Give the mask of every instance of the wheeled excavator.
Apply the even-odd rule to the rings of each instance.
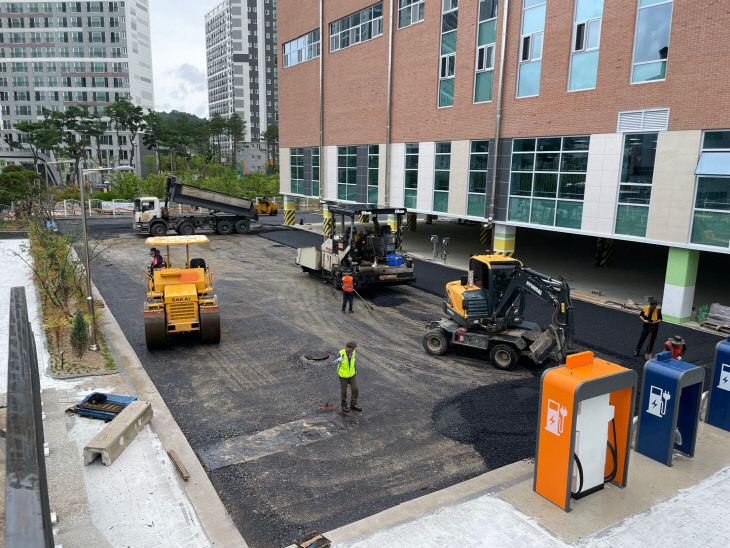
[[[526,356],[539,366],[552,354],[562,363],[572,346],[573,324],[573,308],[568,284],[526,267],[517,259],[498,254],[486,254],[471,257],[468,274],[460,280],[447,283],[443,309],[448,317],[426,324],[427,332],[423,339],[423,346],[430,355],[443,355],[452,344],[484,350],[495,369],[513,370],[522,356]],[[525,300],[528,293],[555,307],[552,323],[543,331],[537,323],[524,320]]]

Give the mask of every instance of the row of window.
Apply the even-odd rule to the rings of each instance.
[[[8,20],[7,27],[12,29],[57,28],[83,28],[83,17],[59,17],[57,18],[30,18],[26,19],[18,18],[12,18]],[[126,17],[87,17],[87,27],[96,28],[103,28],[107,26],[111,28],[122,26],[126,21]],[[24,33],[13,33],[13,35],[19,35],[21,40]],[[108,21],[108,25],[104,24]]]
[[[96,1],[94,2],[26,2],[22,3],[16,2],[6,3],[6,7],[5,12],[13,14],[28,13],[51,13],[55,10],[57,12],[64,12],[81,13],[83,4],[86,8],[85,12],[92,13],[100,13],[104,11],[105,3],[108,12],[117,12],[126,5],[124,1],[102,2]]]
[[[590,135],[513,139],[512,145],[507,220],[520,223],[576,229],[581,229]],[[697,172],[697,183],[690,243],[727,248],[730,243],[730,131],[706,131],[703,138],[702,157]],[[615,222],[615,234],[646,237],[647,225],[658,133],[624,134],[623,153]],[[474,140],[470,144],[467,202],[467,215],[477,217],[485,216],[489,151],[489,140]],[[448,213],[451,172],[451,142],[436,142],[434,152],[434,178],[431,211]],[[337,199],[353,202],[357,201],[358,146],[338,146],[337,151]],[[417,196],[419,172],[419,143],[405,143],[404,207],[418,210]],[[379,145],[367,145],[367,202],[378,203]],[[302,149],[291,149],[292,193],[304,194]],[[316,183],[311,195],[319,196],[319,172],[317,168]]]
[[[9,50],[11,58],[67,58],[72,57],[77,58],[81,57],[104,58],[120,58],[127,57],[128,53],[128,47],[122,47],[107,48],[101,47],[91,47],[87,48],[79,47],[70,48],[66,47],[60,47],[56,48],[52,47],[38,47],[34,48],[13,48]],[[0,63],[0,72],[4,72],[3,67],[6,63]],[[6,50],[0,49],[0,55]]]
[[[74,32],[42,33],[36,32],[34,33],[28,33],[28,41],[25,41],[25,33],[18,33],[8,34],[9,43],[16,44],[62,43],[84,43],[84,32]],[[105,32],[95,31],[86,32],[87,36],[86,41],[91,42],[106,42]],[[126,38],[126,32],[108,32],[109,42],[118,42]],[[0,32],[0,43],[3,43],[5,35]]]
[[[637,13],[631,74],[631,83],[641,83],[665,79],[674,0],[637,0]],[[568,91],[590,90],[596,88],[604,0],[575,0],[572,33]],[[518,98],[539,96],[544,40],[545,21],[550,0],[522,0],[517,88],[516,93]],[[498,0],[480,0],[478,8],[478,28],[473,97],[475,103],[492,101],[494,63],[495,59]],[[438,107],[453,106],[454,97],[455,59],[458,18],[458,0],[441,0],[441,17]],[[382,35],[382,1],[330,24],[330,53]],[[320,53],[320,38],[318,29],[284,45],[284,68],[318,57]],[[407,27],[424,20],[424,0],[398,0],[398,29]]]
[[[83,72],[100,73],[112,72],[115,73],[123,73],[128,72],[128,62],[120,63],[90,62],[88,64],[84,62],[34,62],[30,63],[26,62],[13,62],[11,65],[11,71],[16,73],[31,72],[55,72],[59,70],[62,72],[70,73],[74,72],[79,73]]]

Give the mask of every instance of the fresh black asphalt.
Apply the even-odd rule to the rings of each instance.
[[[367,413],[339,425],[348,433],[336,445],[318,441],[295,452],[283,451],[247,463],[216,469],[208,474],[250,546],[284,546],[305,529],[306,514],[311,516],[306,527],[322,531],[337,527],[410,499],[466,479],[484,471],[534,456],[540,369],[527,368],[527,374],[484,381],[483,357],[469,350],[456,350],[437,360],[452,360],[455,371],[473,375],[474,381],[448,376],[431,365],[434,360],[412,345],[390,358],[401,362],[411,384],[428,386],[432,399],[404,399],[402,387],[366,368],[360,373],[368,400]],[[306,281],[307,290],[332,303],[332,320],[317,338],[306,334],[306,326],[254,317],[232,306],[249,298],[252,292],[236,297],[241,284],[231,272],[214,282],[218,291],[231,296],[223,326],[232,334],[244,324],[246,338],[263,341],[260,346],[240,348],[244,356],[222,347],[211,364],[190,364],[190,359],[211,359],[210,350],[183,343],[170,350],[152,355],[145,350],[142,323],[138,316],[142,282],[109,263],[95,268],[96,283],[192,446],[198,451],[244,432],[257,432],[298,419],[307,411],[302,401],[294,400],[271,407],[284,394],[326,389],[331,371],[298,365],[297,356],[311,346],[331,352],[340,317],[336,311],[338,295],[321,282]],[[592,349],[598,356],[642,372],[644,359],[630,357],[641,327],[636,314],[575,300],[575,349]],[[381,318],[391,309],[421,323],[441,317],[441,309],[418,306],[418,291],[386,290],[365,295],[380,314],[369,329],[375,340],[382,340],[391,355],[398,337]],[[671,335],[680,334],[688,343],[687,361],[710,368],[719,336],[663,323],[654,351]],[[417,429],[424,418],[436,434],[475,449],[484,463],[459,477],[447,473],[449,459],[458,462],[459,454],[432,455],[438,436]],[[272,242],[271,253],[276,253],[276,246],[297,247],[322,243],[320,235],[270,224],[251,231]],[[417,289],[441,296],[445,282],[460,278],[461,271],[425,261],[416,261]],[[241,360],[262,363],[267,370],[273,364],[286,364],[274,386],[250,377],[239,379],[234,365]],[[102,238],[130,232],[130,219],[90,220],[90,236]],[[544,326],[550,321],[552,307],[528,298],[527,316]],[[410,461],[406,470],[396,470],[382,458],[401,452],[410,459],[416,449],[424,459]],[[306,477],[319,474],[343,485],[306,484]],[[218,368],[232,376],[229,387],[214,384]],[[244,270],[260,268],[252,258],[235,258]],[[223,247],[248,236],[214,237]],[[272,297],[262,290],[257,304],[265,308]],[[229,406],[238,399],[248,412],[244,415]],[[363,352],[368,362],[377,363],[377,350]],[[288,357],[270,340],[278,338]],[[372,443],[384,445],[374,451]],[[341,480],[349,473],[353,481]]]

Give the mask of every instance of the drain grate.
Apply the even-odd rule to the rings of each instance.
[[[305,359],[313,361],[319,361],[326,360],[330,358],[330,353],[323,351],[311,351],[305,353],[304,356]]]

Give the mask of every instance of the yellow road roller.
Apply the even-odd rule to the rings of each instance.
[[[220,340],[220,312],[212,284],[213,274],[203,258],[190,258],[190,246],[209,243],[208,237],[201,235],[180,236],[162,236],[146,238],[146,244],[166,251],[166,262],[159,268],[151,267],[147,274],[147,289],[144,313],[145,336],[147,348],[151,350],[165,347],[170,335],[182,333],[198,334],[202,343],[217,344]],[[170,253],[170,247],[185,246],[185,262],[182,268],[174,267]]]

